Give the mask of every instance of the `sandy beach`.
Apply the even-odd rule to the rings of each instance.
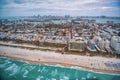
[[[59,64],[63,66],[71,67],[76,66],[83,69],[92,70],[98,72],[111,73],[116,74],[120,74],[120,68],[110,67],[108,67],[104,64],[106,63],[115,64],[120,63],[120,59],[112,58],[96,57],[83,56],[71,54],[64,54],[58,53],[54,51],[45,51],[35,50],[31,50],[19,48],[12,47],[2,46],[1,44],[0,49],[0,57],[7,57],[17,60],[26,61],[30,63],[37,64],[46,64],[55,65]]]

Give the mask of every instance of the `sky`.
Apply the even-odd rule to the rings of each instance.
[[[61,16],[65,15],[78,16],[103,16],[101,15],[110,16],[119,16],[120,18],[120,0],[0,0],[0,16],[26,16],[39,15],[37,14],[42,15],[57,15]]]

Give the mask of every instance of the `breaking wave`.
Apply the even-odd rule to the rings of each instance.
[[[79,68],[79,70],[72,67],[73,68],[60,67],[59,65],[55,66],[44,65],[40,65],[30,64],[14,60],[7,58],[0,58],[0,80],[118,80],[120,79],[120,75],[113,75],[107,74],[95,73],[91,71],[80,70]]]

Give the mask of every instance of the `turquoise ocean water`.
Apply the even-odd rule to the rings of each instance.
[[[87,71],[78,69],[68,68],[55,66],[41,65],[31,64],[27,63],[14,60],[7,58],[0,58],[0,80],[120,80],[120,75],[110,74],[95,73],[91,71]]]

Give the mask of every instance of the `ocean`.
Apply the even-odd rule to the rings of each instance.
[[[120,18],[83,18],[83,19],[96,20],[97,23],[106,23],[108,21],[113,21],[115,23],[120,23]]]
[[[94,18],[88,17],[90,18],[81,18],[83,19],[96,20],[97,23],[106,23],[108,21],[113,21],[115,23],[120,23],[120,18],[104,18],[100,17],[102,18],[98,18],[92,17]],[[4,19],[13,20],[26,19],[33,19],[31,18],[26,16],[26,17],[21,16],[17,16],[11,17],[13,16],[8,16],[2,17],[1,15],[0,19]],[[64,20],[59,20],[61,21],[57,20],[52,20],[52,22],[56,24],[60,24],[62,21],[62,23],[66,23],[66,21]],[[38,24],[40,22],[35,22],[35,24]],[[70,22],[70,20],[67,20],[67,22]]]
[[[15,60],[8,58],[6,58],[0,57],[0,80],[120,80],[120,75],[110,74],[96,73],[92,71],[82,70],[74,68],[68,68],[60,66],[56,66],[44,65],[31,64]]]

